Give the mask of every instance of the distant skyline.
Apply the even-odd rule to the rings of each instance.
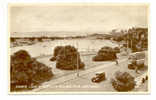
[[[46,5],[42,4],[44,5],[28,5],[18,6],[18,5],[10,7],[10,32],[24,32],[55,31],[73,31],[88,32],[105,31],[105,32],[109,31],[113,29],[126,29],[132,27],[148,27],[148,6],[146,5],[141,4],[135,5],[130,4],[124,5],[118,6],[120,5],[105,5],[107,4],[101,5],[88,4],[60,5]]]

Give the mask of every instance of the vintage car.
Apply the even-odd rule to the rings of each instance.
[[[106,79],[105,74],[105,72],[101,72],[103,73],[96,73],[96,76],[91,79],[93,83],[94,82],[100,82]]]
[[[137,67],[139,69],[144,67],[145,59],[145,52],[135,52],[137,53],[133,53],[129,55],[128,62],[128,68],[131,69],[135,69]]]

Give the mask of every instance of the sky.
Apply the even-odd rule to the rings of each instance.
[[[63,5],[46,5],[42,4],[44,5],[16,5],[10,6],[9,11],[9,18],[10,32],[29,32],[50,31],[73,31],[90,32],[103,31],[107,31],[118,28],[121,29],[127,29],[127,28],[135,26],[140,27],[147,27],[148,25],[148,7],[149,6],[140,4],[141,5],[113,5],[105,4],[101,5],[87,4],[83,4],[67,5],[69,4]]]

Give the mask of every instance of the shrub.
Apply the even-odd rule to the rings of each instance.
[[[57,56],[59,52],[63,47],[64,46],[57,46],[54,48],[53,57],[49,59],[51,60],[49,61],[55,61]]]
[[[119,47],[115,47],[114,50],[115,53],[120,53],[120,48]]]
[[[18,51],[11,56],[11,68],[10,72],[11,78],[11,91],[16,91],[28,89],[33,89],[32,86],[32,85],[37,86],[41,83],[46,81],[50,80],[53,75],[51,68],[37,61],[36,59],[32,58],[31,57],[28,53],[28,52],[24,50],[19,50],[21,51]],[[17,86],[27,86],[25,87],[17,88]]]
[[[60,50],[57,56],[56,63],[56,67],[60,69],[71,70],[77,69],[77,67],[80,69],[84,68],[85,65],[82,61],[81,63],[80,55],[76,48],[72,46],[68,45],[66,46],[65,46],[61,49]]]
[[[97,55],[93,57],[92,60],[95,61],[105,61],[104,57],[99,55],[98,57]]]
[[[54,51],[53,56],[56,57],[58,55],[59,51],[60,50],[64,47],[62,46],[56,46],[54,49]]]
[[[94,56],[92,60],[95,61],[103,61],[112,60],[116,59],[116,52],[114,52],[114,50],[110,47],[102,47],[98,52],[96,56]]]
[[[115,73],[115,77],[116,78],[112,79],[112,86],[113,86],[115,90],[119,91],[124,92],[132,90],[135,86],[135,82],[134,77],[130,75],[130,74],[126,72],[121,72],[119,71]]]
[[[55,61],[56,59],[56,57],[52,57],[51,59],[50,57],[50,61]]]

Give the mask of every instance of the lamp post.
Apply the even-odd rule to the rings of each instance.
[[[126,39],[127,37],[126,42],[127,42],[126,45],[127,43],[126,47],[127,55],[128,53],[129,41],[129,33],[127,31],[127,35]]]
[[[77,54],[77,77],[79,77],[79,65],[78,56],[78,52]],[[78,51],[78,43],[76,41],[77,49],[77,53]]]
[[[65,44],[63,45],[64,47],[64,58],[66,55],[65,52],[66,54],[65,49]],[[63,40],[64,38],[64,44],[65,42],[65,34],[64,36]]]

